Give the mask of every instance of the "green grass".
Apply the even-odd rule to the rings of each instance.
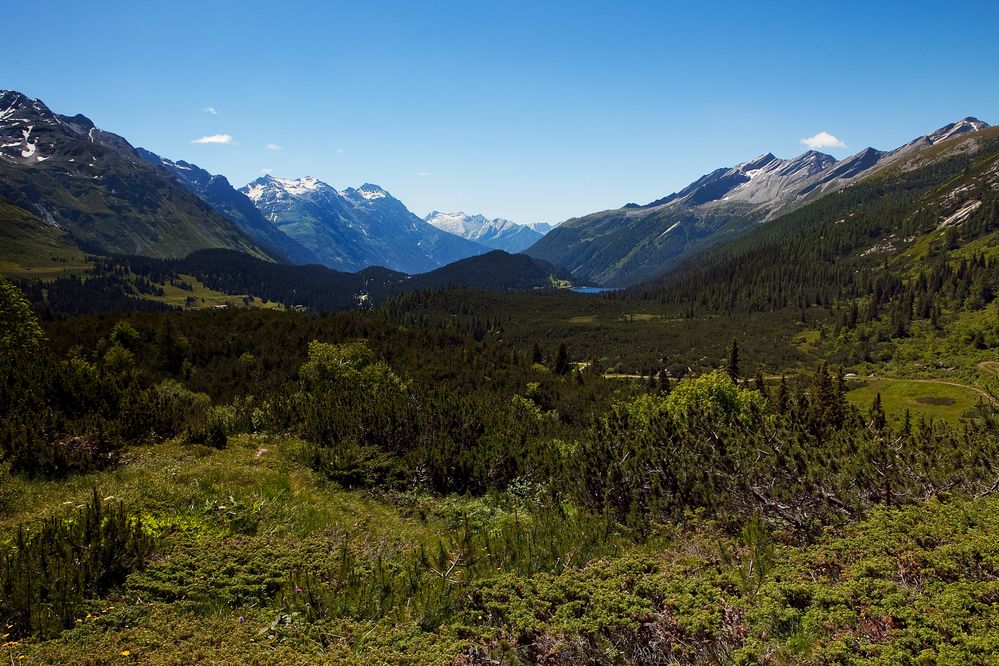
[[[359,493],[346,493],[323,483],[311,470],[295,462],[294,453],[300,444],[294,439],[245,435],[232,437],[228,448],[222,451],[174,442],[129,448],[122,465],[116,470],[74,477],[64,481],[37,481],[15,476],[4,480],[0,520],[0,533],[9,534],[18,524],[38,522],[44,518],[62,514],[69,507],[84,504],[95,487],[101,496],[115,498],[153,517],[178,516],[189,518],[211,532],[224,532],[235,514],[245,514],[257,523],[256,533],[269,536],[302,537],[336,526],[366,533],[377,541],[391,534],[411,540],[425,535],[424,528],[401,518],[395,509]],[[218,510],[217,506],[228,506],[232,511]]]
[[[981,396],[974,390],[970,388],[939,383],[932,383],[928,380],[864,379],[859,381],[862,385],[852,389],[847,394],[848,400],[863,410],[869,407],[877,394],[881,394],[883,406],[887,415],[897,421],[903,418],[904,413],[907,409],[914,415],[921,414],[929,418],[940,418],[957,424],[964,414],[977,405]]]
[[[0,475],[0,530],[6,534],[82,504],[92,490],[126,503],[160,538],[159,553],[118,591],[81,611],[76,627],[53,639],[0,642],[0,663],[33,664],[437,664],[478,663],[488,657],[506,663],[639,663],[652,645],[678,663],[715,663],[721,654],[741,663],[914,663],[917,656],[929,663],[986,663],[999,650],[996,525],[998,497],[920,503],[900,508],[880,508],[854,525],[828,530],[808,545],[779,535],[728,537],[711,524],[691,516],[683,526],[661,526],[646,543],[625,543],[620,551],[559,572],[524,574],[500,570],[471,584],[463,607],[451,621],[428,627],[392,614],[381,619],[334,618],[311,620],[289,611],[282,598],[292,570],[321,571],[337,559],[337,547],[346,543],[362,562],[391,557],[416,543],[462,532],[465,516],[486,529],[514,510],[527,519],[531,508],[512,499],[350,492],[326,483],[296,461],[299,442],[288,437],[237,435],[223,451],[173,442],[131,448],[121,468],[53,483]]]
[[[821,337],[821,331],[813,329],[802,331],[793,337],[792,341],[796,346],[799,351],[809,354],[814,354],[817,350],[817,346]]]
[[[0,199],[0,245],[3,249],[0,258],[0,274],[14,279],[52,279],[69,274],[82,272],[89,268],[85,255],[66,236],[64,232],[22,209]]]
[[[209,288],[196,278],[190,275],[180,274],[178,278],[192,286],[192,292],[168,283],[161,285],[164,291],[164,296],[143,295],[144,299],[160,302],[175,307],[186,308],[189,296],[195,298],[193,309],[216,307],[222,305],[237,305],[242,306],[245,295],[237,294],[226,294]],[[264,302],[258,298],[254,298],[249,305],[253,307],[262,307],[268,309],[284,309],[281,304],[273,302]]]

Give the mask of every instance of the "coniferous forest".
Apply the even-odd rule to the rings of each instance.
[[[0,564],[0,606],[7,650],[39,661],[176,663],[187,658],[249,664],[295,661],[446,663],[827,663],[847,660],[988,662],[994,653],[995,492],[999,483],[999,417],[985,399],[958,421],[887,411],[880,396],[859,405],[841,368],[820,361],[806,372],[769,375],[746,362],[734,338],[714,367],[682,378],[665,369],[638,379],[611,379],[566,346],[544,338],[519,347],[475,328],[401,325],[396,310],[321,314],[248,308],[122,313],[39,320],[23,291],[3,282],[2,505],[7,536]],[[974,260],[886,293],[921,300],[990,263]]]

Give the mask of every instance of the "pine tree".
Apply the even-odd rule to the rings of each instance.
[[[755,377],[755,390],[762,394],[762,395],[767,396],[767,393],[765,385],[765,380],[761,370],[757,370]]]
[[[733,382],[738,383],[740,375],[739,364],[739,352],[737,340],[733,337],[730,343],[728,354],[728,362],[726,370]]]
[[[538,364],[543,363],[543,356],[542,351],[540,347],[536,341],[533,346],[532,355],[532,364]]]
[[[668,395],[671,389],[669,376],[667,370],[663,369],[658,372],[659,387],[659,391],[664,395]]]
[[[569,372],[570,366],[567,350],[565,343],[564,342],[560,344],[556,358],[553,365],[553,371],[559,375],[564,375]]]
[[[778,390],[777,401],[777,409],[778,413],[783,414],[787,412],[790,405],[790,400],[789,389],[786,377],[782,375],[781,378]]]

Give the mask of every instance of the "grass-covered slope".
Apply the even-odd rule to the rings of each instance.
[[[52,224],[44,221],[27,211],[0,198],[0,246],[4,247],[0,258],[0,274],[27,279],[49,279],[70,273],[84,271],[87,267],[84,254],[67,236],[65,232]]]

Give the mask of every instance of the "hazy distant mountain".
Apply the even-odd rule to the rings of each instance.
[[[501,218],[489,219],[479,214],[469,215],[463,212],[449,213],[434,211],[425,217],[424,221],[441,230],[490,247],[512,253],[522,252],[540,239],[544,234],[527,225],[523,225]]]
[[[338,270],[355,271],[370,266],[380,266],[408,273],[425,272],[457,260],[486,252],[488,248],[441,231],[424,222],[382,188],[372,183],[340,191],[312,177],[285,179],[263,176],[241,189],[270,222],[291,238],[314,253],[322,264]]]
[[[175,162],[139,147],[137,153],[149,163],[168,172],[183,186],[232,222],[251,238],[274,255],[294,264],[320,263],[315,254],[289,237],[265,219],[260,211],[246,195],[232,187],[228,180],[222,175],[214,175],[194,164],[182,160]]]
[[[85,115],[65,116],[53,113],[45,104],[14,91],[0,91],[0,195],[19,207],[64,230],[74,242],[91,251],[121,253],[161,257],[179,257],[204,248],[230,248],[261,256],[267,255],[237,227],[175,181],[169,174],[148,164],[123,137],[98,129]]]
[[[533,223],[527,223],[522,225],[542,235],[546,234],[557,226],[546,222],[535,222]]]
[[[626,285],[654,277],[694,253],[716,244],[736,238],[754,227],[825,193],[837,190],[930,146],[988,128],[986,123],[970,117],[948,125],[892,151],[880,151],[870,148],[839,161],[827,154],[810,151],[792,159],[782,160],[769,153],[730,168],[721,168],[703,176],[680,191],[644,205],[629,204],[619,209],[600,212],[565,222],[528,249],[526,253],[569,269],[581,280],[616,286]]]

